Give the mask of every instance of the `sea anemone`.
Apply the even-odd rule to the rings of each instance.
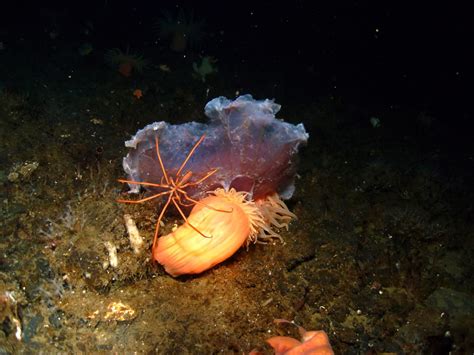
[[[302,341],[286,336],[277,336],[267,339],[266,342],[274,349],[275,353],[280,355],[303,354],[326,355],[334,355],[329,339],[325,331],[306,331],[304,328],[284,319],[274,319],[275,324],[288,323],[297,326]]]
[[[182,52],[187,49],[188,45],[193,46],[201,40],[203,36],[202,29],[204,25],[204,21],[200,20],[200,21],[195,20],[193,11],[189,11],[187,14],[185,10],[180,9],[177,15],[173,16],[170,12],[164,12],[162,17],[158,21],[156,25],[157,31],[161,37],[170,38],[170,49],[176,52]]]
[[[136,54],[130,54],[127,49],[127,53],[122,52],[119,48],[114,48],[107,51],[105,55],[105,62],[112,67],[118,69],[119,73],[126,77],[130,77],[133,72],[137,72],[141,73],[149,65],[149,61],[145,59],[140,55]]]
[[[153,252],[153,258],[165,267],[166,271],[174,277],[184,274],[197,274],[209,269],[230,257],[242,246],[247,246],[251,243],[261,242],[265,243],[272,238],[282,238],[279,234],[272,230],[272,226],[285,226],[295,215],[289,211],[284,202],[280,200],[277,194],[257,202],[248,199],[249,194],[245,192],[239,192],[232,188],[227,191],[219,187],[195,205],[185,223],[170,234],[159,238]],[[198,226],[199,232],[190,226]]]

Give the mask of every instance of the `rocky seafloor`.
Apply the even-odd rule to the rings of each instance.
[[[116,181],[123,176],[121,161],[126,152],[123,144],[137,129],[157,119],[175,123],[204,119],[202,109],[208,98],[205,91],[211,86],[211,94],[232,96],[235,92],[218,81],[204,84],[197,80],[185,88],[178,77],[191,74],[155,71],[154,77],[132,81],[110,71],[101,85],[78,78],[51,81],[39,77],[29,89],[5,85],[0,93],[0,207],[2,236],[0,242],[0,353],[35,352],[70,352],[247,353],[256,348],[270,353],[264,339],[276,334],[297,335],[295,328],[272,323],[277,318],[292,320],[309,330],[325,329],[337,354],[468,352],[474,348],[473,248],[472,161],[468,152],[456,155],[438,141],[435,124],[422,113],[399,110],[380,112],[382,125],[374,129],[364,109],[333,97],[285,102],[285,96],[276,98],[283,106],[282,116],[293,122],[303,122],[310,134],[309,145],[302,151],[295,192],[288,205],[299,218],[281,233],[284,243],[250,245],[222,264],[200,275],[171,278],[160,266],[151,264],[149,250],[159,209],[152,204],[126,205],[115,202],[127,189]],[[139,256],[132,251],[124,223],[124,214],[131,214],[148,246]],[[163,233],[182,221],[170,209],[164,220]],[[407,115],[411,117],[403,131],[389,123]],[[111,266],[108,242],[117,248],[118,265]],[[146,88],[140,100],[131,94],[136,87]]]

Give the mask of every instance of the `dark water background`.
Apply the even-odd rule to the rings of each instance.
[[[299,1],[278,5],[273,2],[145,2],[99,1],[32,3],[22,1],[2,5],[0,16],[0,352],[71,352],[246,353],[255,348],[269,352],[264,340],[275,333],[297,335],[293,328],[272,324],[275,317],[293,320],[307,329],[325,329],[336,353],[362,354],[393,353],[467,353],[473,351],[473,199],[472,76],[474,23],[471,12],[457,5],[390,4],[361,1],[330,3]],[[310,135],[309,144],[302,150],[295,195],[287,204],[298,217],[282,235],[286,244],[258,245],[240,251],[225,263],[199,276],[174,279],[149,261],[148,251],[137,257],[130,248],[123,220],[123,214],[130,213],[150,246],[158,210],[151,205],[128,206],[114,202],[127,189],[115,180],[123,176],[121,161],[126,152],[123,142],[145,125],[160,120],[176,123],[205,120],[202,107],[212,98],[223,95],[232,98],[248,92],[258,99],[273,98],[283,107],[278,117],[293,123],[303,122]],[[161,32],[157,24],[168,16],[177,22],[180,10],[195,27],[182,51],[171,50],[172,35]],[[111,49],[133,57],[135,68],[127,78],[118,72],[119,62],[110,59]],[[192,68],[211,56],[216,70],[202,79]],[[118,247],[119,264],[115,269],[109,265],[107,242]],[[171,210],[165,220],[164,233],[181,220]],[[110,305],[122,303],[122,312],[110,312]],[[133,94],[139,88],[142,98]]]

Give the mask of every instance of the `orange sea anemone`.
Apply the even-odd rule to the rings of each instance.
[[[301,337],[301,341],[287,336],[278,336],[267,339],[267,343],[274,349],[276,355],[334,355],[334,354],[327,335],[325,331],[306,331],[302,326],[297,326]],[[283,319],[277,319],[274,323],[293,323]]]
[[[132,95],[137,99],[141,99],[143,97],[143,93],[141,89],[136,89],[134,90]]]
[[[132,63],[128,62],[125,62],[118,65],[118,71],[122,76],[126,77],[130,77],[132,73],[133,69]]]
[[[264,242],[271,238],[282,238],[272,230],[272,226],[287,227],[288,221],[295,217],[286,207],[277,194],[257,203],[248,199],[248,192],[238,192],[234,189],[226,190],[219,188],[195,205],[185,223],[170,234],[159,238],[153,252],[153,258],[163,265],[168,273],[175,277],[184,274],[197,274],[209,269],[233,255],[242,246],[256,241]],[[189,225],[197,227],[193,228]]]
[[[129,53],[127,48],[127,52],[123,52],[117,48],[109,50],[105,53],[105,59],[106,63],[112,67],[117,69],[120,74],[125,77],[130,77],[134,71],[140,73],[149,65],[149,61],[143,58],[141,55]]]

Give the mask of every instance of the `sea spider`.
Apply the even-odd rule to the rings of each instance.
[[[160,183],[157,183],[119,179],[118,181],[122,183],[135,184],[145,186],[156,187],[166,190],[138,200],[129,200],[119,199],[118,202],[136,204],[145,202],[161,196],[168,195],[166,202],[160,213],[156,224],[152,250],[154,250],[159,231],[161,221],[169,205],[172,203],[187,224],[203,237],[210,238],[201,232],[189,222],[180,206],[188,207],[196,204],[200,204],[200,202],[188,196],[186,189],[190,187],[198,185],[215,173],[218,169],[211,170],[201,178],[196,181],[190,181],[193,174],[192,170],[182,174],[183,169],[197,148],[205,138],[205,135],[202,135],[189,152],[184,161],[183,161],[174,177],[170,176],[167,172],[162,159],[159,147],[159,139],[155,136],[155,145],[157,158],[163,175]],[[230,211],[219,210],[207,205],[205,207],[218,211],[230,213]]]

